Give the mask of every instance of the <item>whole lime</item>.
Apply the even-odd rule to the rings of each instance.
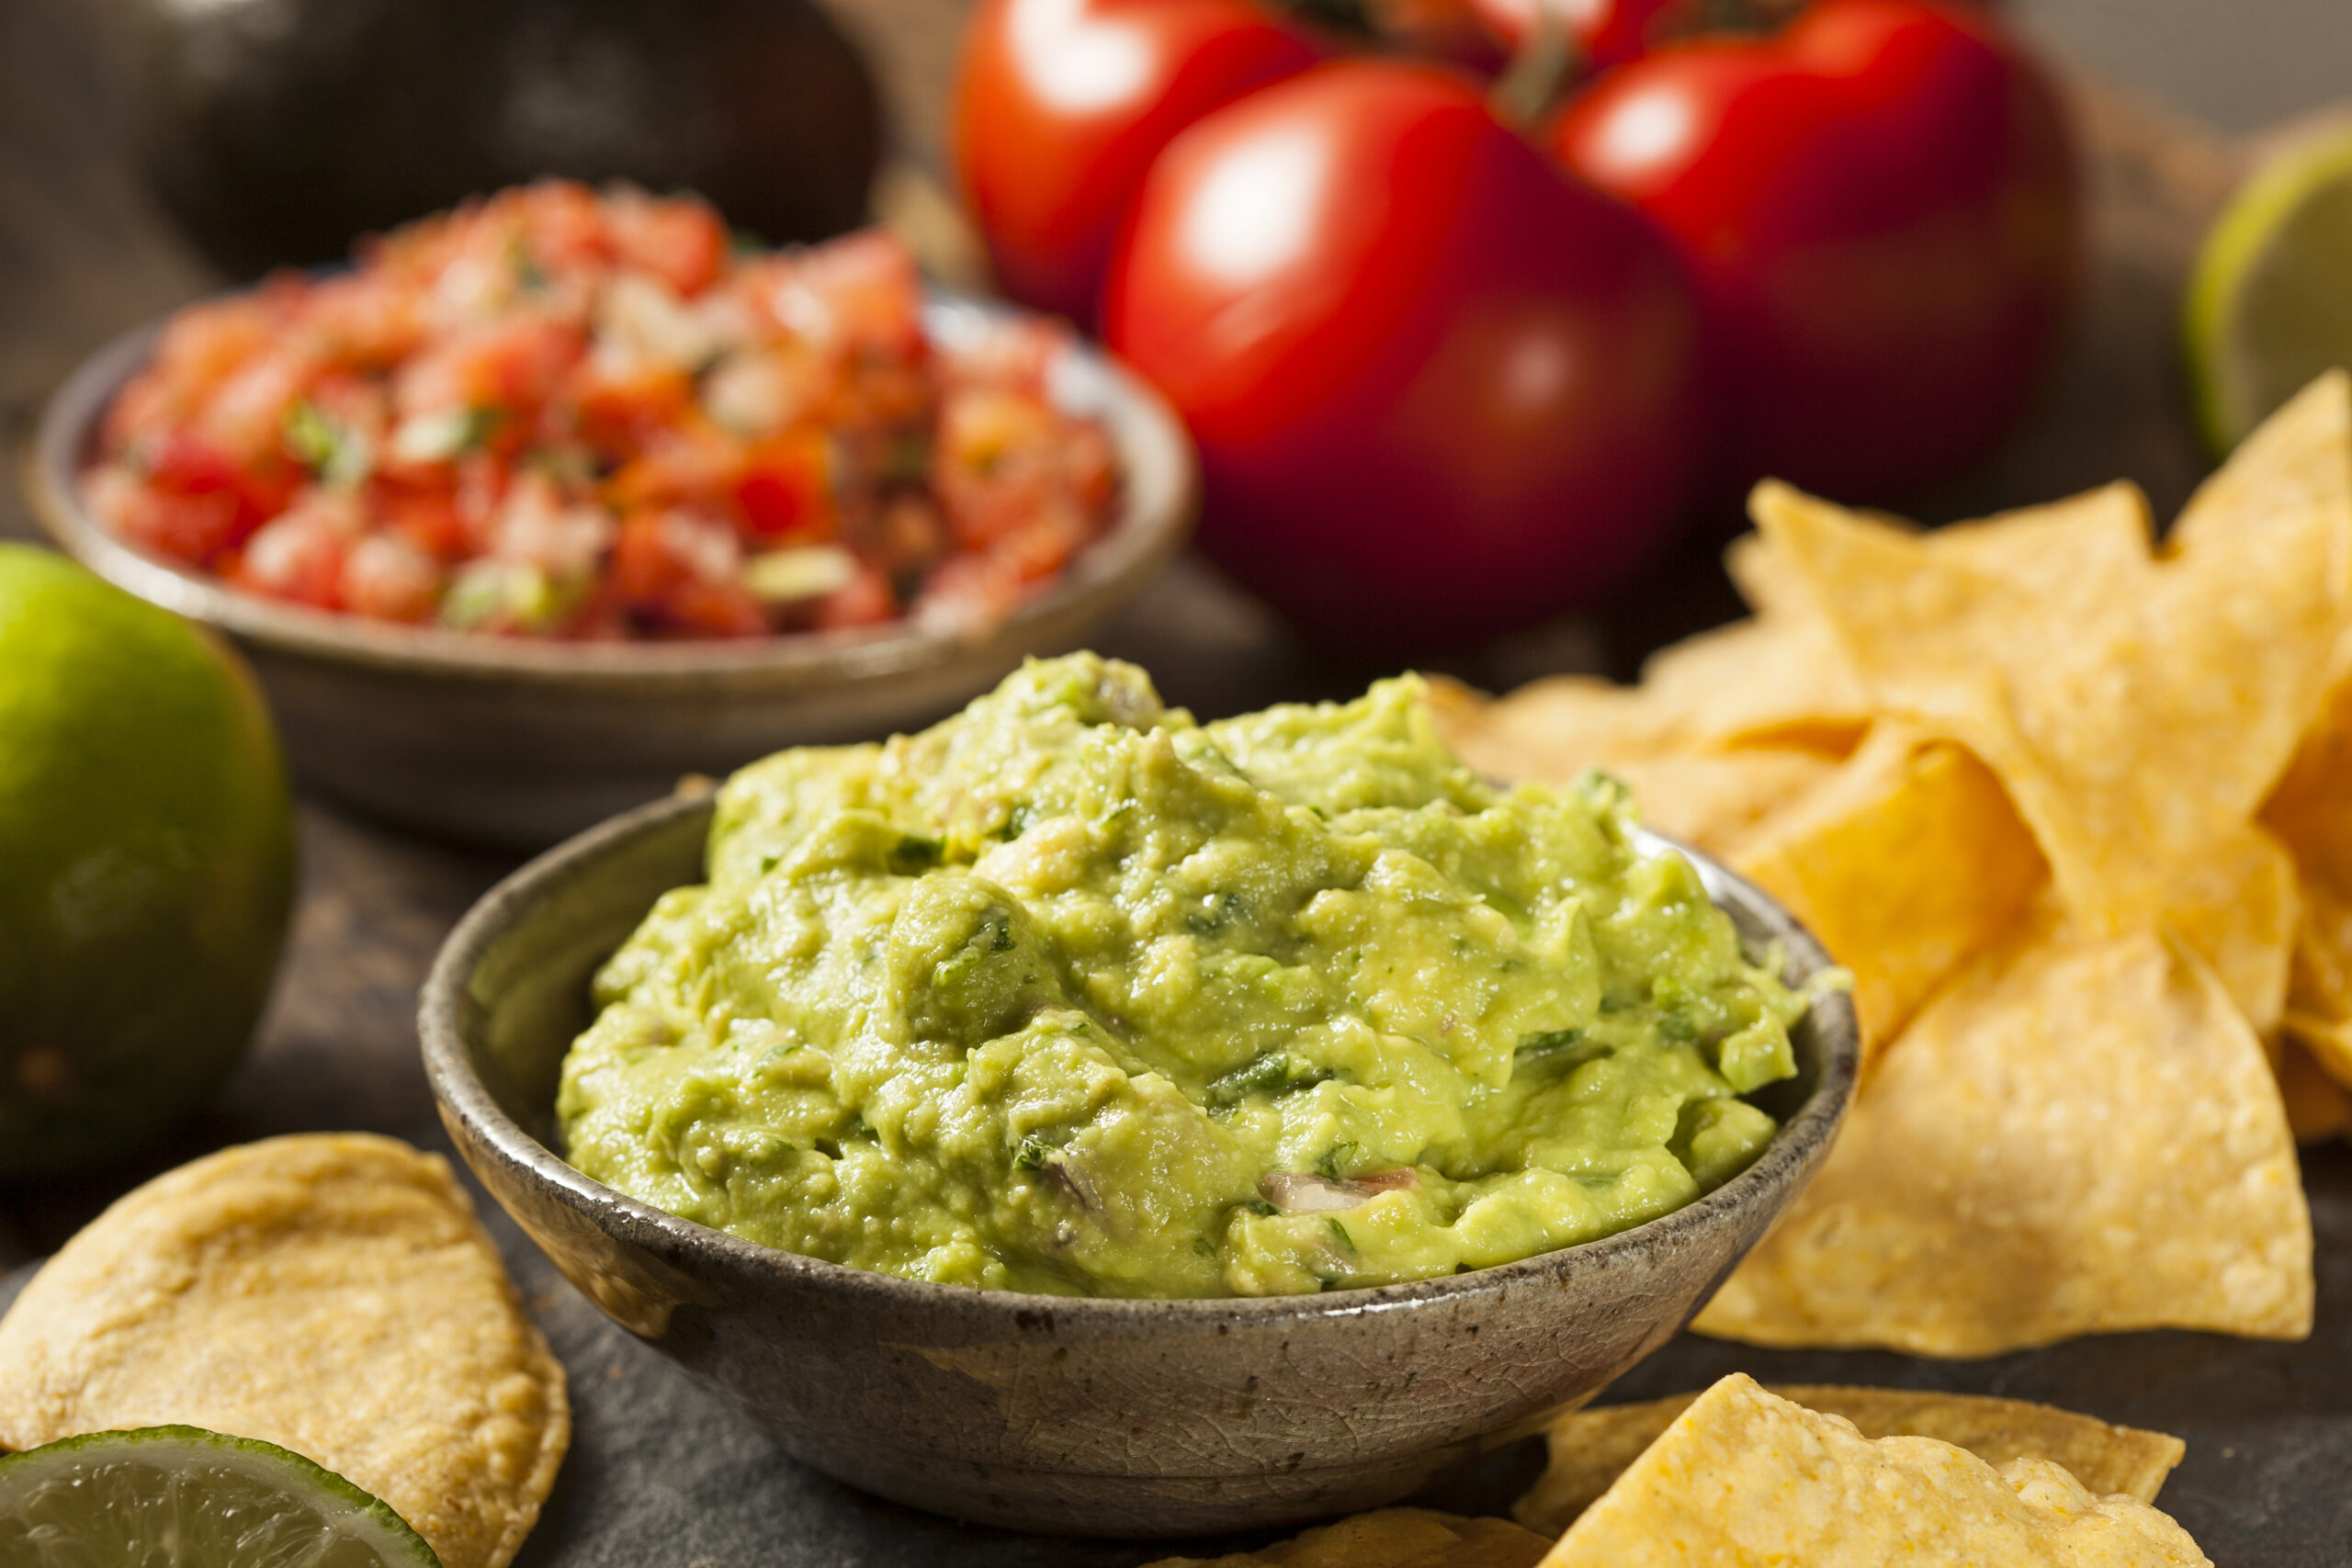
[[[254,1028],[277,964],[293,896],[294,842],[286,769],[266,709],[243,663],[207,633],[44,550],[0,543],[0,1174],[88,1165],[131,1147],[194,1108],[228,1075]]]

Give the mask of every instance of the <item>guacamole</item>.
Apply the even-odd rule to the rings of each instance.
[[[1283,707],[1205,725],[1162,705],[1141,670],[1086,654],[1031,663],[955,718],[880,745],[787,750],[742,770],[719,791],[703,884],[667,893],[594,980],[600,1014],[567,1055],[558,1107],[571,1161],[587,1174],[665,1210],[777,1248],[929,1280],[1049,1292],[1161,1297],[1294,1292],[1401,1281],[1502,1263],[1623,1230],[1683,1205],[1749,1164],[1776,1125],[1738,1096],[1794,1072],[1788,1031],[1806,1002],[1742,955],[1732,927],[1681,857],[1636,852],[1623,790],[1597,774],[1568,789],[1492,787],[1464,768],[1436,736],[1415,677],[1383,682],[1350,704]]]

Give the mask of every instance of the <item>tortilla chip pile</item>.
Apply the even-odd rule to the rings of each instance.
[[[536,1522],[569,1442],[570,1418],[564,1371],[520,1306],[499,1258],[445,1162],[386,1137],[329,1134],[279,1138],[222,1151],[170,1172],[122,1198],[63,1247],[29,1282],[0,1324],[0,1448],[20,1450],[84,1432],[181,1423],[276,1443],[337,1472],[392,1506],[435,1550],[446,1568],[503,1568]]]
[[[1729,1563],[1792,1563],[1812,1568],[1874,1568],[1895,1561],[1923,1568],[2002,1563],[2071,1568],[2151,1568],[2211,1562],[2177,1523],[2151,1505],[2183,1449],[2178,1439],[2016,1400],[1869,1388],[1801,1387],[1771,1392],[1736,1373],[1700,1395],[1566,1415],[1550,1428],[1551,1467],[1515,1509],[1521,1525],[1398,1508],[1365,1514],[1260,1551],[1214,1561],[1171,1559],[1152,1568],[1699,1568]]]
[[[2352,388],[2337,372],[2279,411],[2197,495],[2161,549],[2131,485],[1930,534],[1852,513],[1769,483],[1730,561],[1756,617],[1661,652],[1636,689],[1577,679],[1544,682],[1498,702],[1442,688],[1439,713],[1464,760],[1493,774],[1562,780],[1595,765],[1626,779],[1652,825],[1717,854],[1781,899],[1853,973],[1866,1054],[1863,1089],[1825,1170],[1698,1320],[1702,1331],[1770,1345],[1885,1346],[1931,1355],[1978,1356],[2096,1331],[2172,1325],[2289,1338],[2308,1334],[2312,1306],[2311,1234],[2292,1145],[2352,1123]]]

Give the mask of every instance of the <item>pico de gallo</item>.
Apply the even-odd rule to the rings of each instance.
[[[185,309],[107,411],[84,495],[98,520],[133,544],[261,595],[379,620],[554,639],[728,637],[890,622],[968,634],[999,621],[1104,529],[1118,485],[1114,449],[1102,425],[1057,408],[1047,383],[1068,330],[1038,319],[998,320],[950,344],[926,335],[918,270],[898,241],[873,230],[799,251],[741,250],[706,202],[553,181],[504,191],[363,243],[348,271],[274,276],[252,291]]]

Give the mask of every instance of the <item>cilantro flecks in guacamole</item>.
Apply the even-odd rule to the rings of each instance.
[[[1267,1294],[1394,1282],[1505,1262],[1622,1230],[1683,1205],[1752,1161],[1775,1124],[1738,1095],[1794,1072],[1787,1032],[1805,1001],[1742,957],[1733,929],[1680,857],[1635,852],[1622,790],[1596,775],[1577,789],[1493,788],[1463,767],[1436,737],[1413,677],[1384,682],[1349,705],[1283,707],[1204,726],[1161,705],[1142,671],[1084,654],[1030,664],[955,718],[886,744],[785,751],[738,773],[718,795],[706,885],[669,892],[595,980],[600,1015],[568,1055],[558,1104],[571,1161],[586,1173],[665,1210],[764,1244],[857,1267],[972,1286],[1111,1295]]]

